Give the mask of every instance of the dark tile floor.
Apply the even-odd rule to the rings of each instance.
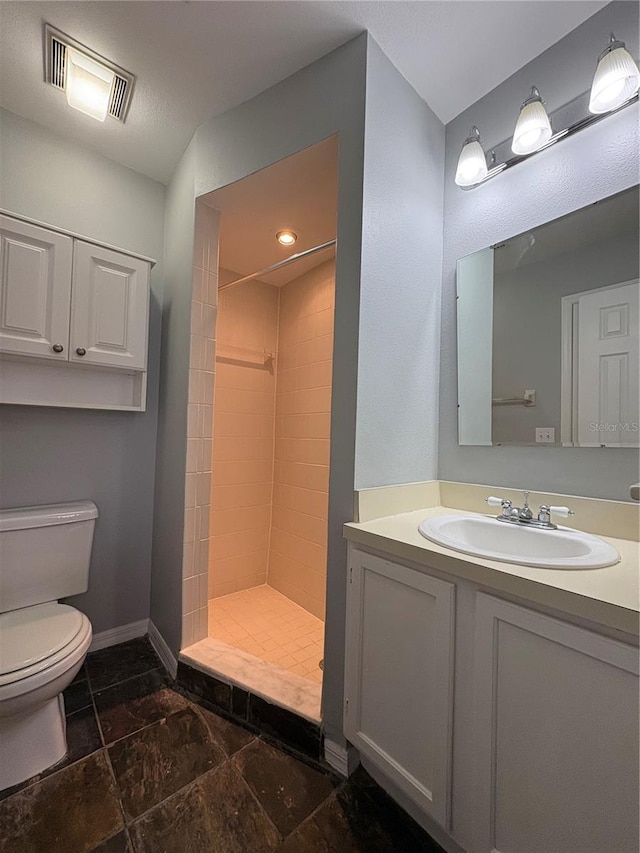
[[[361,770],[345,782],[318,763],[294,757],[220,715],[176,691],[145,638],[91,654],[80,674],[65,693],[69,754],[59,765],[23,784],[0,793],[0,853],[262,853],[268,851],[294,853],[442,853],[441,849]]]

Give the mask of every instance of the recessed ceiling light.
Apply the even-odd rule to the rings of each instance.
[[[297,239],[297,235],[293,231],[289,230],[282,230],[276,233],[276,238],[281,245],[289,246],[294,244]]]

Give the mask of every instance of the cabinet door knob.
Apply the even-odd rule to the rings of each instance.
[[[82,347],[77,347],[76,349],[76,353],[78,356],[82,356],[86,355],[86,349]]]
[[[53,344],[52,348],[55,353],[59,353],[63,352],[64,348],[62,345],[58,344]]]

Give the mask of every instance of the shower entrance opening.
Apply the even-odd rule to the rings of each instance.
[[[229,681],[319,722],[324,640],[335,275],[335,247],[337,200],[337,141],[332,138],[205,197],[206,203],[219,211],[219,255],[213,410],[213,440],[209,542],[209,630],[206,642],[209,668]],[[281,245],[275,236],[285,229],[294,233],[295,244]]]

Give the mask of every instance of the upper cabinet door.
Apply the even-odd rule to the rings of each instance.
[[[68,360],[72,246],[72,238],[5,216],[0,217],[0,352],[16,355],[36,356],[64,361]]]
[[[76,240],[74,257],[70,347],[70,358],[74,362],[142,370],[146,369],[149,302],[149,266],[148,262]]]

